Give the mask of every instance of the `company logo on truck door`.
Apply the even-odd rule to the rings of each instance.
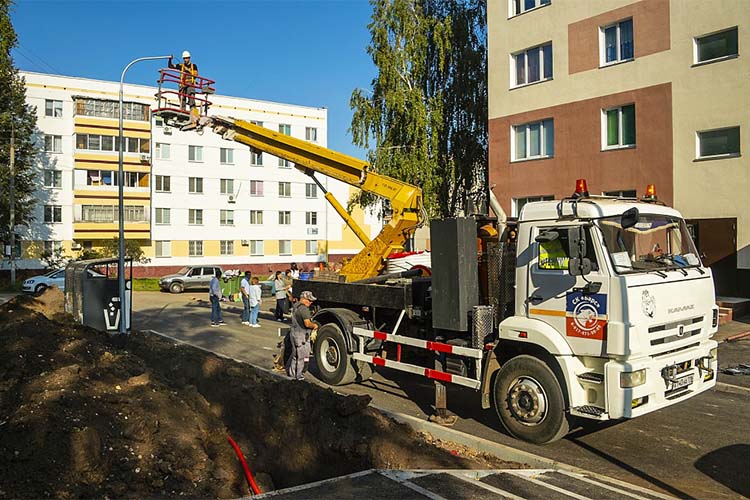
[[[607,296],[604,294],[591,294],[585,295],[580,292],[568,292],[566,295],[566,335],[568,336],[599,340],[606,340],[607,312]]]

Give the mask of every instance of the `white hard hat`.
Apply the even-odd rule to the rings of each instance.
[[[186,50],[184,52],[183,50],[182,57],[185,58],[190,58],[191,56],[190,52]]]

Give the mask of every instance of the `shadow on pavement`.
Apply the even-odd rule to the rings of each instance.
[[[744,497],[750,497],[750,444],[734,444],[717,449],[702,456],[695,463],[695,468],[712,479]]]

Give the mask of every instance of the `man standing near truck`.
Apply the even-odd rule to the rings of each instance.
[[[291,329],[289,333],[292,352],[286,366],[286,371],[290,378],[297,380],[304,380],[304,373],[311,351],[310,338],[317,329],[319,325],[311,320],[312,314],[309,307],[317,298],[309,291],[303,291],[300,295],[300,299],[295,305],[292,315],[292,322]]]
[[[211,326],[216,327],[225,325],[220,304],[222,293],[219,278],[221,276],[221,272],[217,267],[215,273],[210,282],[209,289],[209,296],[211,304]]]

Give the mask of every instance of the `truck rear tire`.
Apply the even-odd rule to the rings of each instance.
[[[560,439],[569,432],[569,422],[565,410],[565,400],[559,383],[554,373],[547,364],[535,357],[523,355],[511,359],[500,368],[493,388],[494,404],[498,417],[505,428],[513,437],[536,444],[546,444]]]
[[[357,372],[352,359],[348,352],[343,334],[338,326],[334,323],[329,323],[319,327],[314,347],[314,354],[319,376],[322,381],[332,386],[344,385],[354,382],[357,377]]]

